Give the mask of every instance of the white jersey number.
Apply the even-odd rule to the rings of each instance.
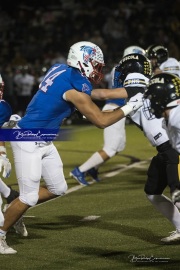
[[[58,76],[67,70],[62,70],[51,75],[49,75],[53,72],[55,72],[53,71],[59,67],[56,67],[54,68],[48,73],[47,74],[44,78],[42,82],[40,83],[39,88],[40,89],[44,92],[47,92],[48,88],[48,86],[51,86],[53,84],[53,80]]]

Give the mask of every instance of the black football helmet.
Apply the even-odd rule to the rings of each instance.
[[[178,76],[168,73],[162,73],[155,75],[150,79],[148,87],[144,94],[144,97],[150,99],[151,105],[151,111],[157,118],[161,118],[162,117],[162,113],[167,109],[169,109],[175,107],[180,104],[180,79]]]
[[[146,50],[146,55],[148,59],[153,60],[151,59],[156,59],[156,66],[159,67],[163,62],[167,60],[169,56],[168,49],[161,45],[153,45],[149,46]]]
[[[117,71],[119,82],[123,85],[125,79],[129,73],[140,73],[149,78],[152,76],[152,69],[150,60],[145,56],[141,54],[135,53],[131,54],[129,54],[123,57],[121,61],[119,63],[115,68],[116,73]]]

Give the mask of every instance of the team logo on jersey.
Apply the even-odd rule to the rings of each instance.
[[[162,136],[162,133],[160,131],[155,137],[154,135],[154,139],[157,140]]]
[[[83,54],[83,60],[85,64],[88,64],[89,60],[95,56],[96,54],[96,49],[89,46],[81,46],[81,51],[85,52]]]
[[[82,92],[86,92],[90,90],[89,86],[85,83],[83,84],[82,85]]]

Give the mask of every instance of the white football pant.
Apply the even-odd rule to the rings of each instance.
[[[31,206],[35,205],[37,203],[41,177],[42,177],[45,183],[48,190],[52,193],[56,195],[62,195],[67,189],[67,184],[64,177],[62,161],[56,148],[53,143],[47,144],[32,142],[11,142],[14,157],[16,174],[17,179],[19,186],[20,195],[19,199],[24,203]]]
[[[120,120],[112,125],[105,128],[104,131],[104,144],[103,149],[109,157],[112,157],[119,152],[123,151],[125,147],[126,143],[126,137],[125,124],[126,118],[124,118]],[[112,110],[118,107],[117,105],[113,104],[107,104],[103,107],[102,111],[108,110]]]

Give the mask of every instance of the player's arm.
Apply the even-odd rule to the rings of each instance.
[[[7,159],[6,151],[5,142],[0,141],[0,172],[1,172],[3,168],[3,174],[1,175],[5,178],[9,177],[11,172],[11,164],[8,158]]]
[[[100,128],[105,128],[108,126],[113,124],[121,119],[131,112],[135,109],[136,103],[134,103],[130,105],[126,105],[111,112],[105,112],[101,111],[97,105],[92,101],[91,97],[84,93],[76,91],[77,90],[72,89],[72,90],[67,91],[64,98],[68,101],[74,104],[75,107],[90,121],[95,125]],[[141,101],[140,103],[139,101],[139,107],[143,105],[140,105]]]
[[[118,66],[114,68],[112,72],[112,81],[113,89],[96,89],[92,90],[91,94],[91,98],[95,100],[107,100],[109,99],[130,98],[139,93],[144,93],[146,87],[144,88],[138,86],[128,87],[127,88],[124,84],[124,87],[121,87],[123,83],[124,82],[120,82],[120,75],[119,68]]]
[[[116,70],[115,66],[111,72],[112,82],[112,89],[93,89],[91,93],[91,98],[95,100],[103,100],[114,99],[125,98],[125,99],[129,97],[129,95],[127,91],[124,87],[123,88],[121,83],[120,85],[120,81],[119,79],[120,73],[117,71]]]
[[[128,94],[125,88],[114,88],[112,89],[93,89],[91,92],[91,98],[94,100],[102,100],[115,99],[124,98],[128,98]]]

